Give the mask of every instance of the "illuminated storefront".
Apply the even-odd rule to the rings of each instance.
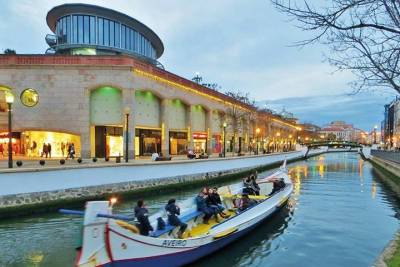
[[[141,156],[150,156],[154,153],[160,153],[161,151],[161,130],[151,129],[136,129],[135,140],[135,142],[139,148],[138,152],[136,149],[136,155]]]
[[[22,151],[24,151],[24,154],[30,157],[39,157],[43,155],[43,150],[44,146],[50,144],[51,150],[51,157],[66,157],[68,153],[68,146],[73,143],[75,150],[75,156],[79,156],[81,151],[81,141],[79,136],[71,134],[58,132],[38,131],[26,131],[21,134],[21,143]]]
[[[23,154],[24,153],[24,149],[21,145],[21,134],[17,132],[13,132],[12,135],[12,153],[15,155]],[[8,148],[9,138],[8,133],[0,133],[0,156],[9,154],[8,153]]]
[[[213,151],[211,152],[216,153],[221,153],[222,151],[222,140],[220,135],[213,135],[212,139],[211,139]]]
[[[112,157],[123,156],[123,127],[105,126],[95,126],[95,156],[100,158],[107,157]]]
[[[193,133],[193,140],[194,148],[194,152],[197,153],[207,152],[207,134],[205,133]]]
[[[174,132],[170,131],[169,134],[169,153],[172,155],[185,155],[187,152],[188,141],[187,140],[187,132]]]

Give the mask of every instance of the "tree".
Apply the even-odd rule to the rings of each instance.
[[[229,119],[228,123],[232,127],[233,133],[233,145],[234,151],[236,148],[236,139],[239,134],[239,129],[243,132],[250,131],[249,123],[255,121],[255,104],[255,100],[250,100],[249,93],[243,93],[240,91],[228,91],[224,94],[230,97],[248,105],[254,108],[254,109],[245,109],[237,105],[231,105],[227,108],[226,113]]]
[[[400,56],[400,1],[396,0],[335,0],[322,2],[317,0],[297,0],[271,0],[275,7],[280,11],[288,15],[297,22],[298,27],[313,34],[311,38],[296,43],[296,45],[303,46],[318,42],[329,46],[331,50],[327,60],[339,70],[351,70],[358,78],[352,83],[355,93],[363,89],[376,88],[391,88],[400,94],[400,70],[399,66]]]
[[[16,51],[12,49],[7,48],[7,49],[4,50],[4,54],[8,54],[9,55],[14,54],[15,56],[16,52]]]

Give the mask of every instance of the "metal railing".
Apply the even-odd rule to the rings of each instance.
[[[371,150],[371,155],[375,157],[382,158],[380,159],[386,160],[400,164],[400,151],[396,151],[378,150]]]

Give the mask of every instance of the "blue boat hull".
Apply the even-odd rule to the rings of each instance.
[[[146,258],[140,259],[132,259],[117,261],[103,265],[105,267],[171,267],[182,266],[193,262],[205,256],[217,251],[238,239],[252,230],[263,222],[272,215],[276,213],[279,209],[284,206],[284,204],[278,207],[265,218],[257,223],[241,231],[215,241],[211,243],[197,248],[192,250],[179,253]]]

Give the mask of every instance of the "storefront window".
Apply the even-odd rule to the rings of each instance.
[[[31,157],[36,157],[45,156],[42,150],[49,150],[48,156],[53,157],[67,157],[67,149],[70,144],[74,144],[76,156],[79,156],[81,151],[81,144],[79,136],[70,134],[57,132],[37,131],[27,131],[22,133],[21,138],[21,143],[23,144],[24,154]],[[45,145],[48,148],[44,149]]]
[[[193,137],[194,151],[196,153],[202,153],[207,151],[207,134],[203,133],[193,133]]]
[[[107,154],[109,157],[113,157],[122,156],[123,154],[123,137],[121,136],[108,136],[110,135],[106,136],[107,150]]]
[[[183,155],[187,153],[187,143],[188,145],[187,138],[187,133],[185,132],[171,132],[169,133],[170,141],[169,146],[171,155]]]
[[[16,132],[13,132],[12,135],[12,152],[15,156],[16,155],[24,154],[23,148],[21,145],[21,134]],[[0,157],[7,155],[8,155],[8,149],[9,137],[7,132],[3,133],[0,133]]]
[[[222,144],[223,146],[222,142],[221,137],[220,135],[213,135],[212,140],[211,139],[212,143],[213,153],[221,153],[222,151]]]
[[[150,156],[154,153],[160,153],[161,151],[161,130],[140,129],[136,129],[136,135],[139,139],[139,155],[142,156]]]

